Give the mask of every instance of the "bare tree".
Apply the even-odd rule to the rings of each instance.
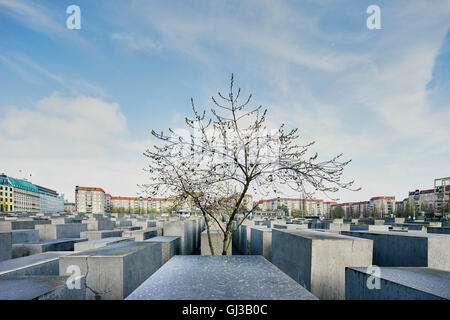
[[[317,152],[312,156],[306,155],[308,149],[314,142],[303,145],[295,144],[299,137],[297,133],[298,129],[286,130],[284,124],[274,131],[268,128],[266,120],[267,109],[263,109],[262,106],[250,107],[251,94],[240,103],[241,89],[234,90],[234,78],[232,74],[228,95],[218,92],[218,98],[212,97],[212,108],[208,111],[198,111],[191,97],[191,102],[193,113],[193,118],[186,117],[185,122],[187,127],[186,131],[169,129],[169,134],[152,130],[152,134],[161,143],[145,151],[144,155],[151,159],[148,169],[151,182],[143,186],[146,193],[154,195],[159,194],[169,194],[184,203],[191,203],[204,218],[211,254],[215,255],[209,230],[214,224],[223,236],[222,255],[226,255],[234,233],[248,216],[254,211],[257,205],[246,201],[246,195],[250,193],[263,196],[286,189],[311,197],[315,193],[308,190],[321,191],[327,195],[342,188],[357,191],[351,188],[353,181],[341,182],[341,176],[344,168],[350,161],[340,161],[342,153],[326,161],[318,161]]]

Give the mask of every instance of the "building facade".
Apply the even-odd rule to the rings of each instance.
[[[0,212],[10,212],[14,211],[14,197],[13,188],[9,181],[7,176],[3,174],[1,175],[0,176]]]
[[[40,212],[40,194],[39,190],[35,185],[28,181],[14,178],[8,176],[8,179],[13,188],[14,206],[14,211],[25,212]]]
[[[65,202],[64,205],[64,212],[66,212],[75,213],[76,211],[76,207],[75,203],[67,202]]]
[[[76,211],[85,213],[102,214],[106,212],[106,196],[104,191],[100,188],[84,187],[76,186],[75,191],[75,197]]]
[[[49,214],[53,213],[62,212],[64,211],[64,199],[63,195],[59,195],[56,191],[37,185],[35,186],[39,189],[40,197],[40,212],[45,214]]]

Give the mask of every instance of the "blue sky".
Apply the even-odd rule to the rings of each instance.
[[[381,195],[392,195],[401,200],[412,190],[432,187],[434,178],[449,176],[450,144],[450,1],[444,1],[267,1],[34,1],[0,0],[0,150],[7,150],[1,157],[0,170],[17,177],[32,174],[33,182],[54,188],[73,201],[75,185],[98,186],[115,195],[134,196],[138,190],[136,184],[147,182],[143,169],[147,160],[141,153],[152,144],[150,129],[182,128],[184,116],[190,114],[189,98],[193,97],[200,105],[208,107],[211,95],[226,89],[230,74],[234,72],[237,84],[246,92],[253,92],[255,103],[268,107],[270,122],[300,128],[303,141],[316,140],[314,148],[324,159],[341,152],[353,161],[344,174],[363,189],[358,192],[341,191],[337,195],[343,201],[358,201]],[[376,3],[381,9],[381,30],[370,30],[366,27],[367,7]],[[71,3],[81,7],[81,30],[68,30],[66,9]]]

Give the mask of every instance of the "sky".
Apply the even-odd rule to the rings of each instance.
[[[142,155],[153,143],[150,131],[184,128],[184,117],[191,115],[190,97],[206,109],[211,106],[210,97],[227,89],[231,72],[244,93],[253,93],[253,103],[266,107],[271,124],[300,128],[301,142],[317,141],[311,150],[325,160],[342,152],[344,159],[353,159],[344,172],[345,180],[354,180],[359,192],[344,190],[333,195],[343,201],[364,201],[374,196],[395,196],[398,201],[406,197],[409,190],[433,188],[433,179],[450,176],[450,1],[321,0],[287,1],[253,0],[208,1],[78,0],[64,1],[0,0],[0,171],[17,178],[27,177],[34,183],[54,189],[73,202],[75,185],[101,187],[111,195],[136,196],[140,191],[137,185],[149,182],[143,169],[150,160]],[[71,4],[79,5],[81,13],[81,29],[68,30],[66,9]],[[368,7],[374,4],[380,7],[381,29],[369,29],[366,24]]]

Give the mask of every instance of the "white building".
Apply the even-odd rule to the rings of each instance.
[[[105,213],[106,209],[106,198],[105,193],[102,188],[88,187],[82,187],[76,186],[75,193],[76,212],[92,213],[101,214]]]
[[[8,176],[8,179],[13,188],[14,200],[14,211],[19,212],[40,212],[40,194],[38,189],[35,185],[28,181],[14,178]]]

